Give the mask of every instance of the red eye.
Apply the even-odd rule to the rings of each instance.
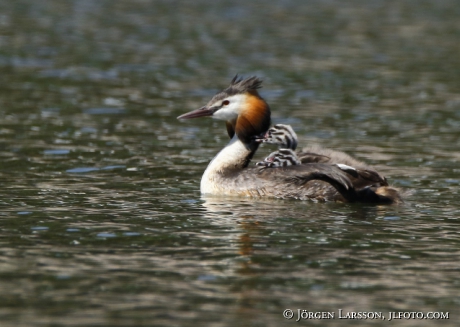
[[[222,106],[227,106],[230,102],[227,100],[226,100],[222,102]]]

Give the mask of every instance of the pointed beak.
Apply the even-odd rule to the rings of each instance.
[[[213,108],[209,108],[205,106],[205,107],[200,108],[184,114],[176,118],[179,119],[188,119],[202,117],[208,116],[212,116],[215,111]]]
[[[258,143],[263,143],[266,139],[268,136],[268,132],[266,132],[266,133],[258,135],[259,136],[255,136],[254,140]]]

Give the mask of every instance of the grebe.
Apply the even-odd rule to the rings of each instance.
[[[244,79],[235,76],[232,80],[230,86],[215,95],[206,106],[179,116],[178,119],[188,119],[209,116],[226,122],[227,132],[231,139],[228,145],[223,148],[212,160],[202,176],[200,189],[202,194],[223,195],[241,195],[259,197],[291,198],[305,200],[355,202],[353,201],[394,203],[399,198],[396,193],[380,194],[378,187],[365,187],[360,189],[352,183],[348,173],[331,163],[312,162],[267,169],[263,167],[247,167],[260,143],[256,138],[269,130],[270,122],[270,110],[269,106],[257,91],[261,86],[262,81],[255,76]]]
[[[291,166],[294,165],[300,165],[301,162],[294,150],[286,148],[281,148],[276,151],[271,153],[262,161],[256,163],[256,166],[262,166],[271,168]]]
[[[258,136],[254,139],[258,142],[264,143],[277,144],[279,148],[277,151],[271,153],[262,161],[256,163],[256,166],[261,166],[273,168],[302,164],[295,151],[297,144],[297,136],[296,134],[290,125],[277,124],[272,127],[262,136]]]
[[[290,125],[276,124],[269,129],[264,135],[256,137],[256,140],[262,143],[276,144],[281,148],[285,148],[293,150],[296,150],[298,142],[297,136],[293,129]]]

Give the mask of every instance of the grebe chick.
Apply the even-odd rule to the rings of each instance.
[[[264,143],[275,144],[279,146],[279,148],[285,148],[293,150],[296,150],[298,142],[297,135],[293,129],[290,125],[280,124],[276,124],[269,129],[265,134],[261,136],[257,136],[255,139],[259,142]]]
[[[294,150],[285,148],[282,148],[274,152],[273,152],[262,161],[256,163],[256,166],[260,166],[272,168],[289,166],[302,164]]]
[[[268,105],[258,92],[262,82],[258,77],[252,77],[243,79],[236,76],[232,79],[230,86],[215,95],[204,107],[179,116],[179,120],[206,116],[225,121],[228,134],[232,140],[211,160],[202,177],[200,187],[202,194],[223,195],[239,195],[263,197],[290,198],[304,200],[353,202],[358,201],[368,201],[371,197],[361,198],[361,191],[357,190],[351,181],[348,174],[336,166],[328,163],[311,163],[268,169],[257,167],[247,167],[260,143],[255,138],[269,130],[270,122],[270,109]],[[370,195],[376,195],[371,202],[391,202],[387,199],[381,200],[377,193],[370,189]]]
[[[256,163],[256,166],[262,166],[272,168],[289,166],[302,164],[294,150],[297,148],[297,136],[296,134],[290,125],[277,124],[267,130],[268,131],[262,135],[255,138],[256,141],[261,143],[278,144],[279,150],[271,153],[262,161]]]

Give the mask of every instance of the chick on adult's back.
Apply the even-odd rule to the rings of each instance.
[[[266,133],[270,125],[270,107],[258,92],[262,82],[258,77],[252,77],[243,79],[236,76],[232,80],[230,86],[215,95],[204,107],[179,116],[179,120],[209,116],[213,118],[225,121],[228,134],[232,140],[212,160],[204,172],[201,182],[201,190],[202,194],[229,195],[264,196],[282,198],[309,199],[327,201],[367,201],[359,196],[361,191],[355,188],[347,173],[334,164],[326,163],[309,163],[266,169],[266,167],[248,167],[249,162],[260,145],[256,138]],[[392,202],[388,199],[381,202]],[[377,196],[375,201],[380,202]]]

